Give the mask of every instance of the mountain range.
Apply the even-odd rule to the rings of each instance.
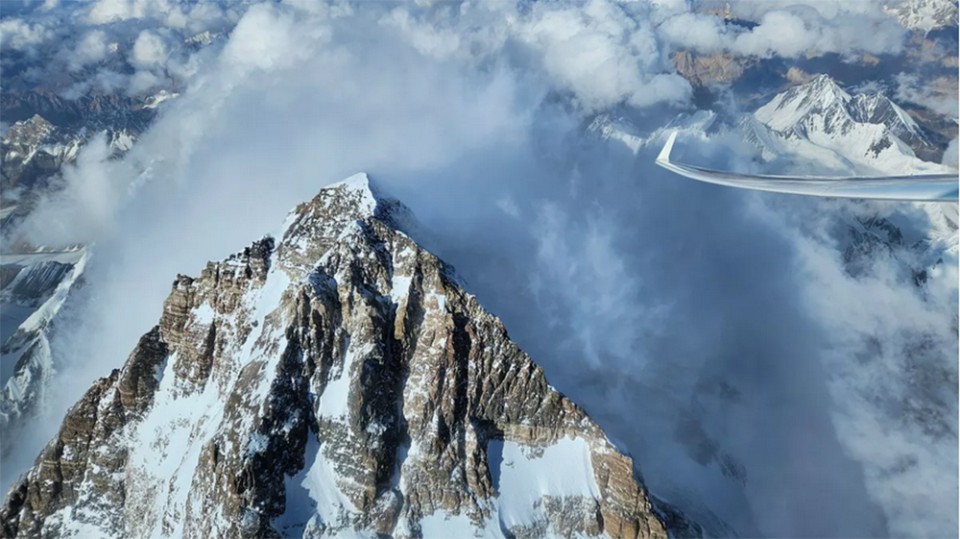
[[[59,431],[10,492],[0,515],[5,536],[94,536],[436,536],[442,532],[497,537],[581,536],[662,537],[668,533],[697,536],[703,530],[648,493],[636,465],[583,411],[548,384],[542,371],[511,341],[499,320],[478,305],[451,268],[415,243],[417,225],[405,206],[381,194],[363,174],[329,187],[290,214],[282,230],[207,268],[197,277],[177,276],[157,326],[143,336],[124,364],[91,387],[67,415]],[[700,112],[646,136],[627,120],[599,114],[590,129],[605,139],[622,142],[633,152],[661,144],[668,128],[706,139],[730,137],[744,141],[754,160],[732,163],[755,170],[858,174],[884,174],[950,170],[939,162],[943,149],[906,111],[881,92],[849,92],[825,74],[779,92],[754,112],[735,115]],[[65,299],[81,284],[88,251],[80,246],[59,252],[29,245],[3,256],[0,272],[4,318],[0,428],[13,434],[42,404],[55,363],[48,346]],[[28,211],[35,186],[45,186],[94,133],[86,124],[106,129],[114,156],[123,155],[145,128],[162,96],[147,103],[119,103],[116,125],[90,123],[101,106],[92,101],[75,123],[54,124],[38,113],[21,118],[4,131],[2,181],[26,194],[0,210],[9,224]],[[957,207],[924,205],[931,226],[920,238],[885,216],[838,217],[837,247],[851,276],[868,271],[866,261],[880,255],[896,258],[909,286],[919,287],[957,251]],[[915,401],[916,421],[940,433],[950,408],[922,397]],[[718,76],[739,71],[724,63]],[[912,345],[926,347],[921,335]]]

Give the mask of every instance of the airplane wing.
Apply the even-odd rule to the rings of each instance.
[[[670,155],[678,132],[673,131],[656,159],[656,164],[673,172],[689,178],[708,183],[755,190],[827,197],[907,201],[958,202],[958,173],[870,177],[857,176],[846,177],[755,175],[716,170],[670,161]]]

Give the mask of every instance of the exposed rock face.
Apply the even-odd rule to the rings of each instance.
[[[531,537],[559,536],[666,537],[630,458],[618,452],[582,410],[548,385],[543,373],[509,338],[502,324],[462,290],[449,268],[402,232],[411,218],[398,202],[378,198],[363,174],[328,188],[290,214],[278,240],[267,238],[220,263],[211,263],[195,278],[178,275],[158,325],[144,336],[123,367],[97,382],[68,414],[59,433],[10,492],[0,515],[5,536],[195,537],[350,536],[440,537],[482,536]]]
[[[744,66],[748,59],[736,57],[728,53],[723,53],[707,55],[694,53],[689,51],[679,51],[672,56],[673,63],[680,74],[694,85],[705,86],[714,83],[729,83],[737,79],[743,74]]]

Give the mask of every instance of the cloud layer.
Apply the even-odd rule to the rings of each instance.
[[[903,49],[905,29],[881,9],[882,5],[865,2],[835,2],[825,1],[802,5],[795,2],[755,2],[733,3],[733,15],[757,22],[751,28],[727,23],[715,16],[702,13],[683,12],[666,19],[659,27],[662,36],[670,45],[703,53],[732,52],[736,54],[769,58],[774,56],[792,58],[830,53],[853,54],[857,53],[892,54],[898,53]]]

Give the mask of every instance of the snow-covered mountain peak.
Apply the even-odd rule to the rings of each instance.
[[[841,88],[833,78],[826,74],[817,74],[808,81],[793,88],[787,92],[789,99],[805,98],[826,106],[837,102],[844,103],[850,100],[851,95]]]
[[[840,100],[848,100],[851,96],[839,86],[833,78],[826,74],[817,74],[804,84],[799,85],[797,89],[811,94],[822,95],[828,95]]]
[[[223,261],[209,264],[197,277],[178,275],[158,325],[143,336],[123,367],[97,382],[68,413],[60,432],[11,491],[0,511],[0,524],[9,536],[172,537],[359,536],[426,537],[667,536],[630,459],[618,451],[583,411],[548,385],[541,369],[510,340],[503,325],[449,277],[447,266],[394,226],[406,208],[377,194],[367,177],[360,175],[326,188],[289,215],[279,239],[265,238]]]
[[[342,180],[329,184],[326,188],[334,188],[345,187],[351,190],[358,190],[371,193],[372,195],[373,182],[365,172],[359,172]]]
[[[0,139],[0,203],[10,208],[7,212],[15,212],[3,223],[9,230],[15,227],[16,221],[31,210],[36,197],[26,197],[26,204],[20,204],[24,192],[43,190],[50,186],[50,181],[60,170],[61,166],[76,159],[81,148],[96,134],[104,131],[113,155],[118,156],[129,150],[140,133],[142,126],[135,118],[146,114],[127,111],[105,111],[100,107],[87,103],[85,108],[76,102],[53,101],[59,108],[45,101],[46,107],[35,107],[31,105],[38,96],[32,96],[33,100],[20,100],[4,95],[4,102],[0,106],[6,117],[15,117],[26,110],[42,109],[52,119],[59,118],[55,124],[39,114],[33,114],[10,124]],[[114,118],[116,127],[105,121],[98,123],[80,123],[79,127],[75,125],[65,125],[62,120],[66,115],[99,114],[106,118]],[[26,106],[23,102],[30,102],[31,106]]]
[[[915,174],[944,171],[945,166],[920,160],[916,155],[919,150],[928,155],[932,146],[918,125],[904,110],[880,93],[851,95],[842,89],[827,75],[819,75],[809,82],[789,89],[777,95],[768,103],[755,111],[754,117],[784,141],[778,148],[761,148],[765,155],[799,154],[805,156],[803,160],[823,163],[837,172],[860,174]]]
[[[919,30],[925,32],[942,27],[958,24],[958,0],[902,0],[892,5],[884,6],[884,11],[897,18],[901,25],[909,29]]]
[[[926,142],[919,126],[906,112],[882,93],[861,93],[853,96],[845,91],[829,76],[821,74],[804,84],[796,86],[777,95],[768,103],[757,110],[753,116],[776,131],[804,135],[811,128],[818,128],[842,133],[849,128],[849,123],[858,123],[882,125],[908,143]]]
[[[402,203],[387,194],[365,173],[357,173],[343,180],[327,185],[311,200],[296,207],[288,216],[285,230],[291,221],[304,214],[312,214],[327,221],[343,222],[374,217],[385,220],[396,220],[391,225],[403,229],[403,224],[400,213],[410,218],[410,212]]]
[[[48,137],[55,130],[54,126],[40,115],[35,114],[25,121],[13,123],[4,135],[4,139],[12,143],[27,145],[38,144]]]
[[[372,181],[366,173],[362,172],[353,175],[343,180],[331,184],[321,193],[326,193],[328,189],[333,189],[342,190],[355,197],[362,210],[366,210],[372,215],[380,198],[379,192]]]
[[[344,180],[326,186],[311,200],[298,206],[289,213],[278,236],[279,241],[277,249],[280,264],[292,275],[307,271],[332,245],[341,240],[352,230],[357,228],[357,223],[373,220],[383,223],[400,233],[407,231],[414,227],[414,219],[409,209],[397,200],[385,194],[366,173],[358,173]]]
[[[755,116],[774,130],[783,131],[802,128],[804,122],[814,116],[826,117],[836,122],[847,120],[848,114],[846,108],[848,102],[852,99],[851,95],[838,86],[834,80],[827,75],[821,74],[806,82],[777,95],[768,103],[755,112]]]

